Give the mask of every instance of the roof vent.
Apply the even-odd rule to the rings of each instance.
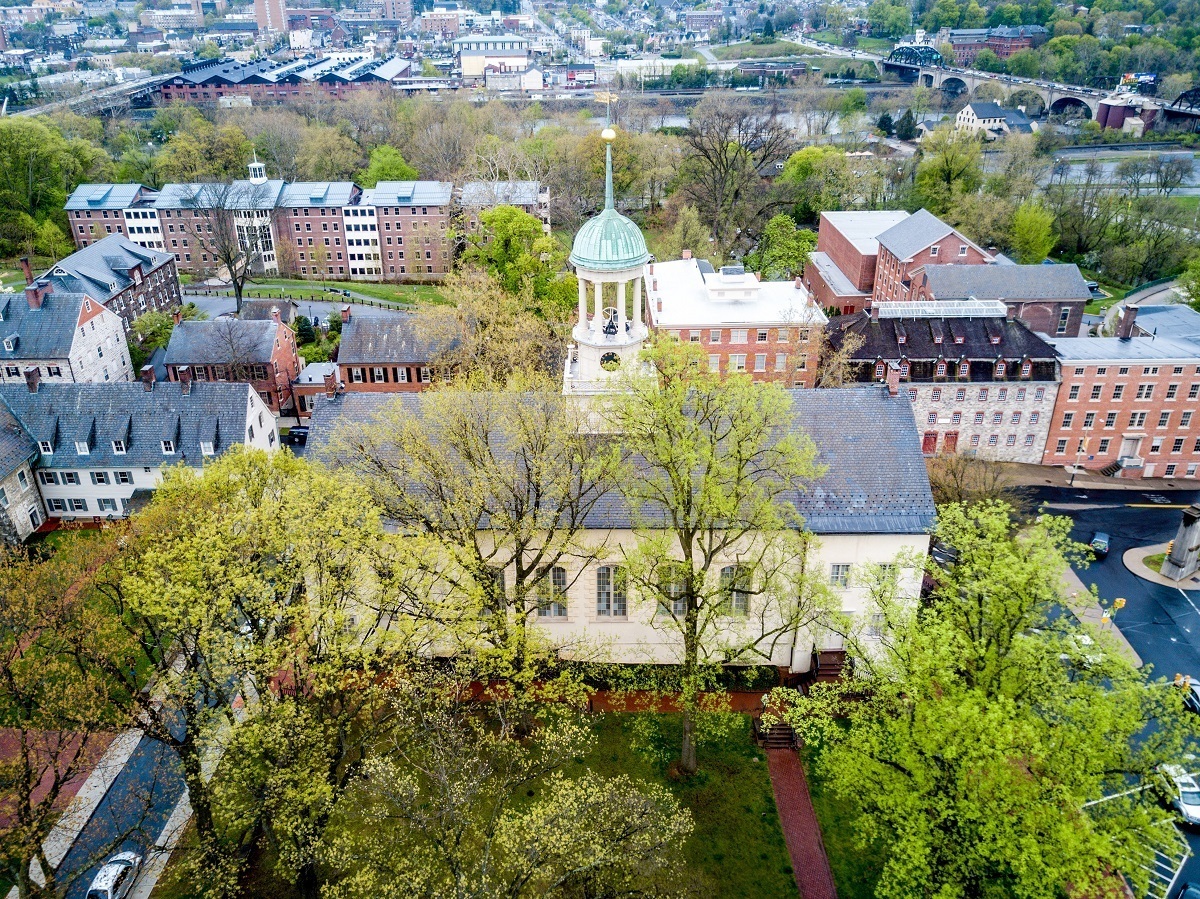
[[[744,266],[740,265],[727,265],[721,267],[720,271],[721,277],[739,277],[744,276],[745,272]]]

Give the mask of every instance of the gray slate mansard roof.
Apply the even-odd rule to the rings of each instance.
[[[142,382],[113,382],[102,384],[43,384],[32,394],[25,384],[0,384],[0,400],[33,441],[52,440],[55,452],[41,455],[38,468],[69,469],[130,468],[134,466],[158,467],[183,462],[198,466],[204,458],[199,445],[216,426],[215,452],[219,454],[244,441],[251,396],[250,384],[194,382],[190,395],[183,395],[179,383],[156,383],[152,391],[146,391]],[[77,455],[74,441],[92,435],[89,455]],[[176,452],[167,456],[161,451],[164,438],[174,440]],[[125,440],[127,453],[113,453],[112,440]]]
[[[174,327],[166,352],[164,363],[168,365],[213,364],[263,364],[271,362],[278,325],[273,319],[249,321],[222,319],[210,321],[182,321]]]
[[[0,361],[17,362],[25,360],[67,360],[84,298],[82,294],[50,292],[39,309],[31,309],[23,292],[0,296],[0,337],[7,338],[14,335],[18,338],[13,350],[6,350],[0,343]]]
[[[343,327],[338,353],[338,364],[346,365],[427,364],[437,351],[436,347],[418,337],[415,328],[415,317],[401,315],[386,317],[353,317]]]
[[[104,303],[134,283],[128,272],[137,265],[141,265],[143,272],[147,273],[174,259],[171,254],[143,247],[134,243],[121,234],[113,234],[70,255],[53,266],[45,276],[70,291],[85,293]]]
[[[1008,265],[928,265],[924,268],[929,288],[937,300],[965,299],[972,297],[977,299],[1022,300],[1057,299],[1089,301],[1092,294],[1077,266],[1072,264],[1048,265]]]
[[[870,387],[789,391],[796,422],[812,439],[818,451],[817,461],[826,467],[825,473],[793,498],[809,530],[817,534],[883,534],[914,535],[927,533],[935,523],[935,510],[911,405],[905,396],[889,397],[883,387]],[[403,410],[417,415],[421,407],[421,394],[386,394],[346,392],[332,399],[318,393],[311,420],[308,442],[309,452],[318,457],[331,451],[331,438],[343,423],[367,422],[389,403],[400,403]],[[616,490],[598,504],[587,524],[595,529],[628,529],[633,524],[630,508]]]
[[[911,318],[883,318],[873,322],[869,311],[831,318],[828,328],[831,343],[838,348],[846,332],[853,332],[863,337],[863,344],[853,355],[854,360],[871,362],[903,358],[911,360],[987,360],[1010,359],[1051,360],[1056,358],[1054,347],[1031,331],[1021,322],[1000,317],[954,318],[915,317]],[[999,334],[1000,342],[993,345],[991,338]],[[902,333],[906,342],[899,342]],[[962,343],[954,342],[962,336]]]

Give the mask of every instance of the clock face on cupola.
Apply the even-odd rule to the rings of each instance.
[[[564,375],[564,393],[580,395],[606,393],[616,389],[621,370],[636,361],[649,333],[643,319],[642,275],[644,266],[651,258],[641,231],[635,223],[615,209],[612,176],[612,143],[618,137],[614,129],[607,126],[601,134],[606,146],[605,205],[603,210],[584,224],[575,236],[569,261],[574,265],[579,285],[578,320],[572,332],[574,343],[569,352]]]

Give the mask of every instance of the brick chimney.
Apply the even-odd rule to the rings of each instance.
[[[140,371],[141,379],[144,385],[144,389],[148,392],[152,391],[156,379],[154,366],[149,364],[142,367]]]
[[[894,362],[889,362],[887,366],[886,379],[886,384],[889,396],[895,397],[899,395],[900,381],[900,367],[898,363]]]
[[[190,366],[176,366],[176,377],[181,386],[181,394],[185,396],[190,395],[192,383],[192,374]]]
[[[51,286],[47,283],[39,283],[35,282],[26,286],[25,291],[26,298],[30,309],[40,309],[44,302],[45,297],[51,293]]]
[[[24,256],[20,258],[20,262],[25,278],[26,285],[32,284],[34,280],[30,260],[28,256]]]
[[[870,317],[872,322],[878,322],[880,317],[880,308],[878,304],[873,304],[870,308]]]
[[[1117,337],[1123,340],[1127,340],[1132,338],[1138,310],[1137,306],[1129,306],[1127,305],[1122,307],[1118,320],[1116,334]]]
[[[689,249],[683,249],[681,252],[681,258],[684,260],[690,260],[692,257],[692,251]]]
[[[282,324],[282,320],[280,310],[276,305],[271,308],[271,316],[273,320],[276,324]]]
[[[40,369],[36,366],[27,366],[24,370],[25,380],[30,393],[37,393],[40,382]]]
[[[1013,322],[1016,317],[1016,310],[1015,306],[1009,305],[1006,311],[1006,320],[1009,322]]]
[[[351,306],[348,304],[341,308],[341,319],[343,323],[348,323],[351,319]]]
[[[337,373],[325,373],[324,380],[325,393],[326,397],[331,399],[335,397],[337,392]]]
[[[182,313],[180,309],[176,309],[172,314],[172,317],[175,325],[179,325],[182,320]]]

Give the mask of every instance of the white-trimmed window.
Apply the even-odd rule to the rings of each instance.
[[[830,569],[830,585],[838,587],[846,587],[848,583],[851,565],[847,563],[832,563]]]
[[[744,616],[749,614],[750,608],[750,580],[749,573],[744,566],[726,566],[721,569],[720,576],[720,584],[724,606],[727,614]]]
[[[173,440],[165,439],[161,441],[161,446],[163,455],[172,455],[175,451],[175,445]]]
[[[127,451],[125,441],[121,439],[114,439],[112,442],[112,449],[114,454],[119,455],[124,455]]]
[[[746,354],[731,354],[729,357],[728,371],[733,372],[746,372]]]
[[[550,575],[543,585],[543,594],[540,598],[538,613],[540,617],[566,617],[568,612],[566,593],[567,579],[565,568],[556,566],[551,569]]]
[[[767,354],[760,353],[755,355],[754,370],[756,372],[765,372],[767,369]]]
[[[597,570],[597,615],[607,617],[625,617],[627,613],[627,572],[622,566],[600,566]]]

